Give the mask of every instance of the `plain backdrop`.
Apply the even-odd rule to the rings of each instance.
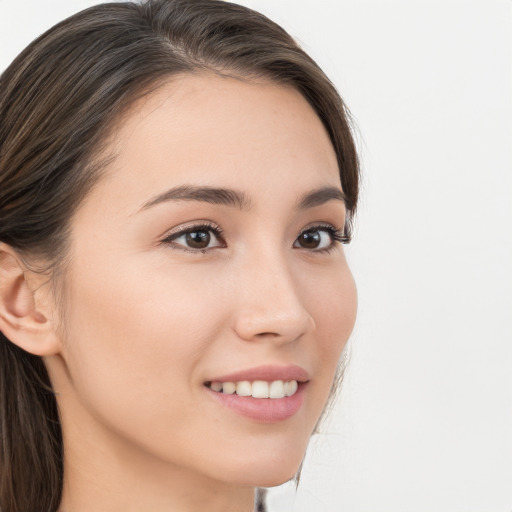
[[[363,170],[362,198],[354,240],[347,253],[359,287],[359,317],[351,342],[351,360],[339,401],[321,433],[313,437],[297,494],[290,483],[270,492],[271,512],[512,512],[512,104],[512,2],[508,0],[451,1],[327,0],[242,0],[243,4],[260,10],[287,28],[323,67],[339,89],[354,117]],[[67,15],[98,2],[82,0],[0,0],[0,69],[4,69],[13,57],[38,34]]]

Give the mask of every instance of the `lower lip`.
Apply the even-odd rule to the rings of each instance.
[[[289,419],[297,413],[303,404],[305,388],[308,383],[299,383],[298,389],[294,395],[277,399],[271,399],[247,397],[242,397],[235,394],[225,394],[220,392],[216,392],[205,386],[205,388],[209,395],[226,407],[240,414],[257,422],[264,423],[277,423]]]

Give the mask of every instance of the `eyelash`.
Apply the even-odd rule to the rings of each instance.
[[[327,231],[331,238],[332,242],[329,247],[325,248],[326,249],[313,250],[313,252],[328,253],[332,251],[336,247],[337,243],[342,243],[340,244],[346,245],[351,242],[351,236],[345,232],[345,229],[339,229],[329,224],[316,224],[305,229],[299,234],[297,238],[301,236],[304,233],[313,231]]]
[[[204,232],[208,231],[213,233],[218,240],[225,245],[217,246],[221,248],[226,247],[223,237],[223,231],[216,225],[208,223],[202,223],[194,225],[181,227],[164,238],[161,243],[167,245],[173,249],[181,250],[192,253],[205,253],[217,247],[202,249],[198,249],[188,248],[182,245],[174,244],[173,241],[181,236],[197,232]],[[317,224],[308,227],[300,232],[296,240],[302,235],[309,232],[322,231],[328,232],[332,242],[328,247],[321,249],[311,249],[310,252],[329,254],[336,247],[337,243],[348,244],[351,242],[351,236],[345,233],[344,229],[339,229],[329,224]]]
[[[162,244],[167,244],[170,248],[198,254],[198,252],[203,254],[212,249],[198,249],[188,248],[184,246],[172,243],[173,241],[181,236],[195,232],[208,231],[212,232],[219,241],[223,241],[223,231],[217,226],[213,224],[203,222],[195,225],[188,225],[177,228],[177,230],[171,233],[162,240]],[[224,248],[225,246],[219,246]]]

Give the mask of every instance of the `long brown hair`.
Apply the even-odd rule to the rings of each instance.
[[[102,4],[85,10],[56,25],[29,45],[0,76],[0,241],[9,245],[28,261],[34,256],[48,263],[45,269],[53,278],[64,268],[70,219],[88,192],[101,176],[104,165],[96,159],[112,125],[136,99],[153,90],[173,75],[206,71],[252,79],[267,79],[294,87],[306,98],[324,124],[337,154],[342,187],[348,199],[348,230],[356,208],[358,193],[358,162],[345,106],[332,84],[311,58],[306,55],[283,29],[262,15],[242,6],[217,0],[149,0],[143,3],[126,2]],[[0,508],[2,512],[54,512],[59,507],[63,477],[63,445],[57,405],[43,361],[17,347],[0,332]]]

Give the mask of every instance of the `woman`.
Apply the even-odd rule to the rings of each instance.
[[[60,23],[29,46],[0,78],[0,260],[1,400],[0,505],[2,512],[120,510],[251,511],[256,487],[275,486],[293,477],[332,389],[339,357],[352,329],[356,312],[355,286],[340,245],[350,240],[350,224],[357,204],[358,174],[357,158],[342,101],[325,75],[282,29],[263,16],[239,5],[211,0],[151,0],[143,4],[123,3],[96,5]]]

